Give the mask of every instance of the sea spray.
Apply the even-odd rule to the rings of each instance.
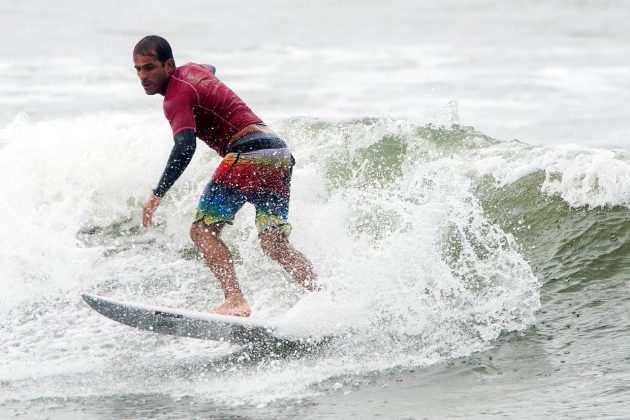
[[[3,287],[12,293],[11,304],[4,308],[3,328],[11,332],[11,338],[0,346],[10,356],[3,361],[3,370],[12,372],[9,395],[78,396],[107,392],[161,392],[187,396],[191,388],[218,401],[266,403],[275,399],[298,398],[315,393],[331,378],[361,376],[398,366],[425,366],[487,348],[504,331],[523,330],[534,321],[539,285],[513,236],[488,218],[475,188],[480,179],[468,155],[486,152],[500,143],[468,128],[418,127],[404,120],[370,119],[330,122],[305,119],[286,120],[277,129],[290,144],[296,157],[290,219],[294,226],[293,243],[314,261],[323,290],[308,295],[260,251],[251,206],[246,206],[223,236],[235,254],[240,281],[257,317],[272,318],[289,334],[335,336],[328,344],[305,354],[276,359],[244,359],[207,369],[204,364],[236,350],[224,344],[147,334],[106,321],[79,302],[79,292],[90,291],[127,299],[202,311],[222,298],[219,288],[187,236],[197,198],[219,160],[203,147],[157,213],[157,226],[147,230],[138,228],[142,204],[162,169],[171,141],[167,132],[147,121],[120,120],[113,126],[98,118],[22,125],[9,128],[1,135],[12,139],[0,152],[0,156],[14,181],[3,185],[4,193],[17,199],[2,212],[17,228],[4,227],[10,243],[3,254],[22,261],[3,271]],[[72,360],[76,374],[63,367]],[[88,379],[76,373],[93,372]],[[33,223],[17,224],[24,217]]]

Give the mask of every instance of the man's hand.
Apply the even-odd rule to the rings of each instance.
[[[151,194],[144,206],[143,211],[143,225],[145,228],[151,226],[152,222],[153,215],[158,206],[161,204],[162,198],[153,194]]]

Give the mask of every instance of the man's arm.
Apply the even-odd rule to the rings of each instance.
[[[174,144],[165,169],[161,177],[157,187],[153,190],[154,196],[163,197],[185,170],[192,158],[196,148],[196,138],[193,130],[185,130],[174,136]]]
[[[153,190],[153,193],[146,203],[143,210],[143,226],[148,227],[151,223],[154,212],[161,203],[161,199],[182,174],[190,162],[194,154],[196,147],[196,137],[193,130],[185,130],[174,136],[174,144],[165,169],[161,177],[157,187]]]

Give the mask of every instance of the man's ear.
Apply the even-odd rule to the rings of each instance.
[[[176,67],[175,64],[174,59],[170,58],[165,62],[165,66],[166,70],[169,74],[173,72],[174,71]]]

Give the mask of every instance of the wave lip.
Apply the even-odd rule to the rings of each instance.
[[[515,141],[493,145],[480,152],[468,153],[475,165],[471,168],[478,176],[489,175],[493,177],[498,187],[513,183],[524,177],[540,171],[544,172],[545,177],[540,189],[544,194],[560,196],[570,207],[604,207],[623,206],[630,209],[630,153],[622,149],[610,150],[574,145],[532,146]]]

